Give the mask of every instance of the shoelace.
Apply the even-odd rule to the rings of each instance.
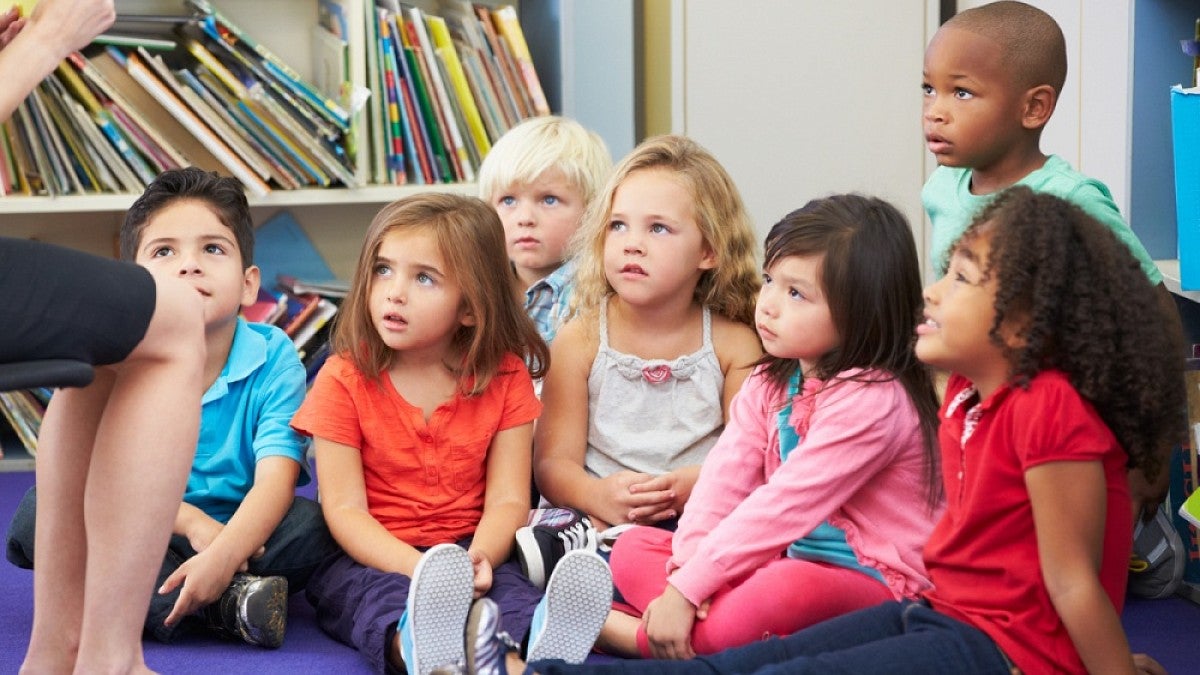
[[[580,520],[570,526],[558,531],[558,538],[564,543],[564,549],[568,551],[587,548],[589,539],[589,534],[590,528],[584,521]]]

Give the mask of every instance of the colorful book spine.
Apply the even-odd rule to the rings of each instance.
[[[379,43],[378,47],[381,58],[383,77],[383,94],[386,101],[385,137],[387,142],[386,149],[389,182],[400,184],[407,182],[405,165],[404,138],[400,112],[402,105],[399,98],[400,85],[394,53],[393,39],[389,22],[384,16],[379,23]]]

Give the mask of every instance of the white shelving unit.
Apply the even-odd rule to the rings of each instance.
[[[339,277],[350,278],[365,230],[380,207],[399,198],[426,191],[446,191],[475,195],[477,188],[472,184],[440,184],[434,185],[371,186],[354,189],[336,188],[273,191],[264,197],[249,198],[255,224],[262,223],[281,209],[290,210]],[[81,196],[42,197],[0,196],[0,236],[31,238],[106,256],[115,255],[117,235],[126,210],[136,198],[137,194],[101,194]],[[271,50],[307,80],[312,74],[311,31],[317,20],[317,0],[215,0],[217,8],[251,36]],[[185,14],[182,0],[116,0],[117,14]],[[34,462],[14,438],[3,436],[5,458],[0,459],[0,471],[30,470]],[[436,0],[419,0],[413,4],[437,14]],[[361,0],[354,9],[363,13],[374,0]],[[351,66],[358,71],[365,83],[365,67]],[[365,13],[347,19],[361,23]]]

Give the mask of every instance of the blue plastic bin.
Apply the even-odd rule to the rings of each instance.
[[[1180,265],[1181,285],[1183,290],[1200,290],[1200,88],[1183,88],[1178,84],[1171,89],[1171,97],[1178,239],[1178,256]]]

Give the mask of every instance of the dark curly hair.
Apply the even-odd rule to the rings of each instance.
[[[1181,440],[1186,429],[1183,346],[1169,329],[1156,290],[1126,246],[1106,227],[1064,199],[1017,186],[1000,193],[976,218],[958,244],[980,237],[991,238],[985,274],[997,280],[995,317],[989,336],[1006,351],[1014,383],[1024,388],[1037,372],[1051,368],[1065,372],[1075,389],[1093,405],[1128,454],[1128,466],[1140,468],[1153,480],[1164,461],[1164,452]],[[1007,347],[1000,328],[1008,318],[1023,328],[1021,344]]]

